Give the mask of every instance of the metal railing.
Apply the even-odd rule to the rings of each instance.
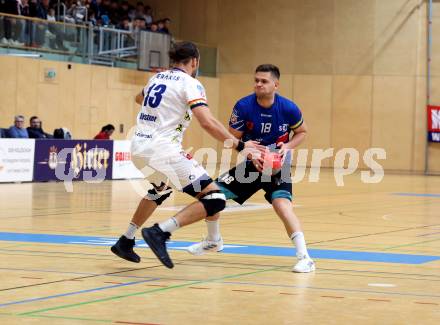
[[[108,27],[95,27],[91,23],[75,24],[66,22],[66,9],[64,3],[58,2],[57,15],[62,21],[53,22],[41,19],[0,13],[0,53],[12,55],[38,54],[44,59],[94,64],[101,64],[134,69],[138,69],[139,57],[145,55],[145,51],[139,51],[140,33]],[[201,76],[216,76],[217,58],[217,51],[215,47],[198,43],[202,58],[200,69]],[[166,65],[168,61],[160,60]]]
[[[36,18],[17,16],[0,13],[0,46],[12,49],[29,50],[56,53],[72,54],[76,55],[79,54],[83,55],[84,48],[82,45],[84,39],[87,26],[83,25],[79,25],[62,22],[53,22]]]
[[[65,4],[59,0],[58,0],[56,8],[57,10],[56,20],[59,21],[63,21],[66,14],[67,9]]]
[[[138,42],[138,38],[136,34],[132,32],[124,30],[101,27],[95,30],[99,35],[99,40],[98,55],[114,55],[120,57],[134,56],[137,55]]]

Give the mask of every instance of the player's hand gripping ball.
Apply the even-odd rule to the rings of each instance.
[[[264,154],[263,161],[264,159],[263,168],[263,173],[274,175],[278,173],[281,169],[282,165],[282,155],[276,152],[272,152],[268,151]]]

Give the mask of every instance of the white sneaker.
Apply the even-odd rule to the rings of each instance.
[[[221,238],[217,241],[212,241],[205,238],[200,242],[187,247],[187,250],[190,254],[195,255],[202,255],[206,253],[211,251],[218,252],[223,250],[223,239]]]
[[[298,261],[294,267],[292,269],[293,272],[300,273],[307,273],[315,271],[316,267],[314,262],[310,257],[303,256],[303,257],[298,259]]]
[[[4,37],[3,37],[0,42],[1,44],[5,45],[9,45],[9,40]]]

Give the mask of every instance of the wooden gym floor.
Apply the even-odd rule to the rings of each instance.
[[[137,250],[143,259],[139,265],[117,259],[108,248],[125,229],[139,199],[129,181],[107,181],[100,184],[74,183],[72,193],[66,192],[63,183],[0,184],[0,213],[0,324],[84,324],[103,323],[126,324],[368,324],[440,324],[440,177],[434,177],[386,174],[383,182],[376,184],[362,184],[359,173],[345,178],[345,187],[337,187],[331,171],[322,171],[319,183],[302,182],[295,185],[295,210],[302,221],[310,252],[318,267],[314,274],[295,274],[290,271],[294,261],[294,251],[280,222],[260,192],[243,208],[233,205],[222,215],[221,228],[227,247],[223,253],[194,257],[181,250],[191,242],[198,241],[205,232],[204,221],[174,233],[170,253],[176,265],[171,271],[162,266],[139,239]],[[167,217],[191,200],[177,193],[149,220],[148,224]]]

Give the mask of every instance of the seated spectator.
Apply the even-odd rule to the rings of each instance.
[[[169,18],[165,18],[161,21],[162,23],[162,27],[159,27],[159,32],[167,34],[171,34],[169,30],[171,21]]]
[[[113,133],[115,129],[115,128],[112,124],[108,124],[108,125],[103,126],[100,133],[99,133],[93,138],[95,139],[104,140],[108,140]]]
[[[28,132],[24,126],[24,116],[20,115],[16,115],[14,121],[14,126],[12,126],[8,129],[8,133],[10,138],[29,138]]]
[[[128,1],[124,0],[120,5],[120,7],[118,9],[119,13],[119,17],[129,17],[129,6]]]
[[[134,32],[138,32],[142,30],[146,30],[146,23],[142,16],[141,18],[140,16],[138,17],[136,17],[133,24],[133,30]]]
[[[109,26],[111,22],[109,17],[106,15],[102,15],[98,20],[97,25],[105,27],[108,27]]]
[[[95,13],[91,8],[88,13],[88,21],[92,23],[93,26],[97,26],[98,25],[98,21],[96,17]]]
[[[100,19],[101,17],[101,15],[106,15],[107,13],[107,12],[104,7],[103,1],[101,0],[91,0],[90,4],[89,5],[89,18],[91,15],[91,11],[95,12],[94,13],[95,19]]]
[[[47,24],[44,24],[40,22],[41,23],[34,24],[33,26],[34,30],[32,32],[35,36],[31,45],[32,47],[36,47],[38,48],[42,47],[45,43],[45,37],[47,29]],[[35,13],[36,17],[47,21],[47,17],[49,9],[49,0],[40,0],[42,1],[37,1],[35,5]]]
[[[145,16],[144,18],[147,24],[147,25],[152,24],[153,20],[152,12],[152,8],[150,6],[146,6],[145,9]]]
[[[5,15],[2,19],[3,26],[1,26],[4,32],[4,37],[0,41],[1,44],[15,46],[20,45],[24,45],[18,41],[21,33],[22,27],[21,22],[14,18],[6,16]],[[15,0],[1,0],[0,3],[1,8],[1,12],[13,15],[21,15],[19,1]]]
[[[100,6],[101,7],[101,11],[97,17],[98,18],[102,16],[103,15],[107,15],[105,16],[109,17],[111,4],[110,0],[102,0],[102,2]]]
[[[112,25],[118,25],[118,24],[121,20],[121,18],[119,14],[119,4],[117,0],[111,0],[110,5],[110,7],[108,11],[109,13],[109,17]]]
[[[163,33],[165,32],[163,30],[165,26],[163,20],[160,20],[156,22],[157,26],[158,26],[158,30],[156,31]]]
[[[152,23],[149,28],[150,31],[153,32],[158,32],[158,25],[156,23]]]
[[[48,33],[45,34],[49,37],[49,44],[50,48],[64,51],[68,51],[68,49],[64,46],[63,41],[63,35],[62,26],[60,25],[55,24],[51,23],[48,27]],[[51,22],[56,22],[55,9],[51,8],[50,8],[47,15],[47,20]]]
[[[29,138],[40,139],[48,138],[52,138],[52,135],[45,133],[42,128],[42,123],[40,119],[36,116],[32,116],[30,119],[30,127],[27,128],[27,133],[28,131]]]
[[[136,9],[134,7],[130,6],[129,8],[128,15],[130,19],[131,20],[133,21],[135,19],[136,15]]]
[[[76,24],[80,24],[84,23],[86,18],[87,12],[87,8],[84,4],[82,0],[78,0],[77,2],[72,4],[70,8],[66,11],[65,21],[69,23]]]
[[[72,139],[72,136],[70,132],[67,128],[59,128],[54,130],[53,137],[55,139],[64,139],[68,140]]]
[[[128,16],[124,17],[123,17],[121,21],[118,25],[118,29],[129,31],[131,31],[133,27],[130,21]]]
[[[55,9],[51,8],[49,8],[47,15],[47,20],[51,22],[56,22],[55,11]]]
[[[8,137],[7,130],[7,129],[0,128],[0,138],[6,138]]]
[[[19,42],[25,44],[31,37],[29,34],[31,33],[30,28],[31,22],[30,20],[26,20],[22,19],[24,20],[20,20],[21,26],[22,24],[22,29],[19,38]],[[30,8],[29,0],[21,0],[21,5],[19,2],[19,8],[22,16],[29,17],[30,17],[31,12],[30,11],[31,6]]]
[[[142,16],[145,20],[145,8],[143,3],[139,1],[140,2],[137,2],[135,11],[135,15],[138,16]]]

